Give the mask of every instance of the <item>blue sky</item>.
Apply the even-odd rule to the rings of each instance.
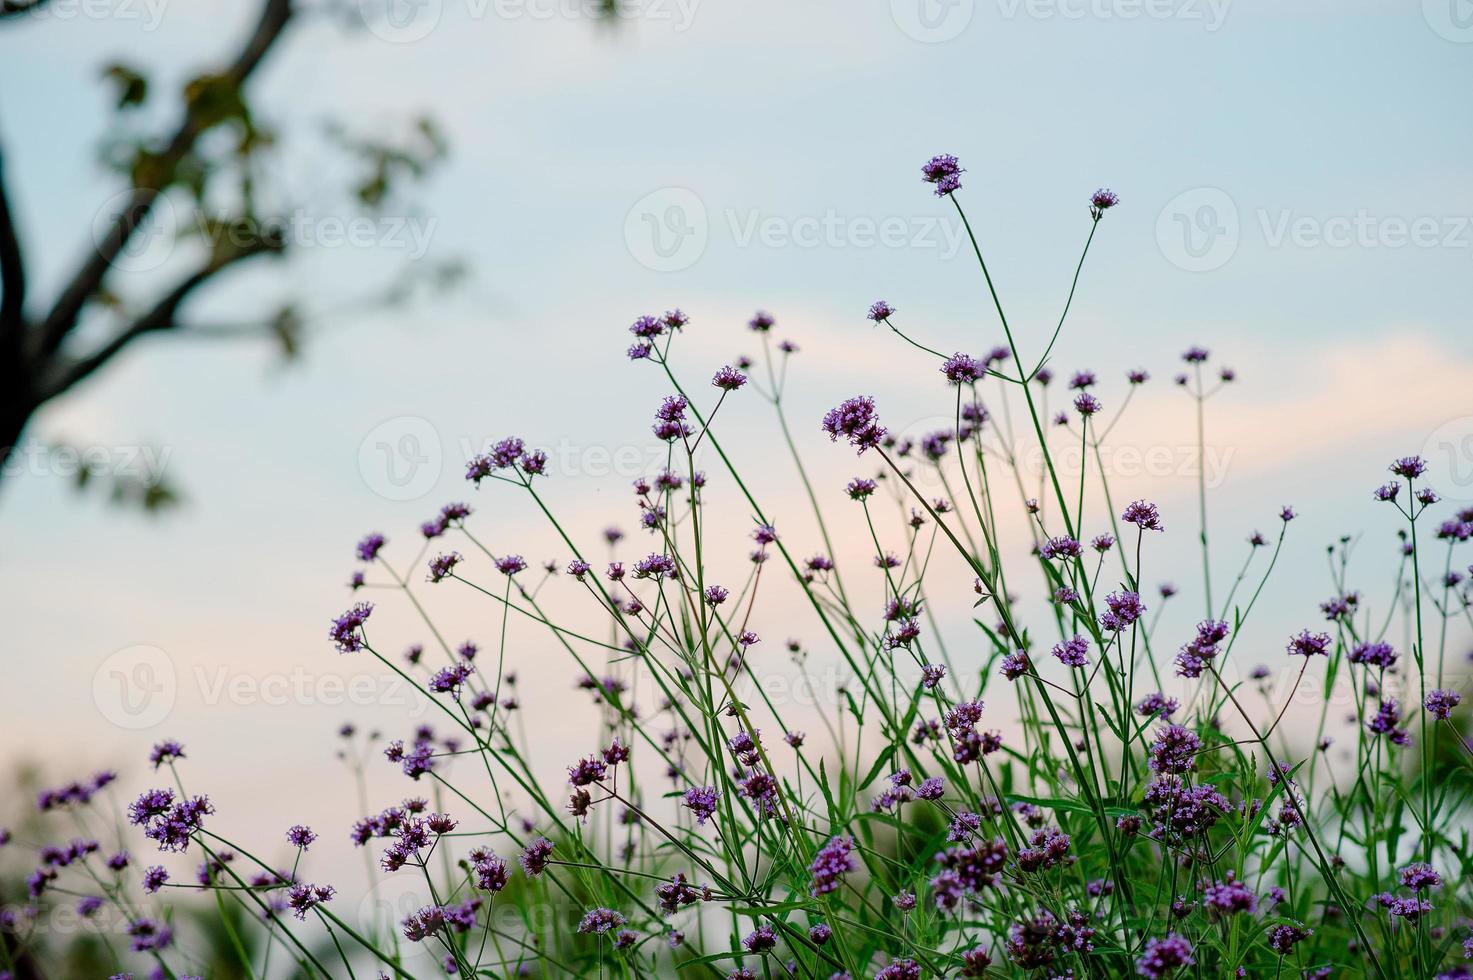
[[[1390,456],[1427,450],[1450,499],[1473,500],[1473,463],[1459,441],[1473,435],[1468,312],[1473,306],[1473,34],[1464,0],[1326,2],[987,0],[934,9],[937,35],[919,29],[912,0],[653,4],[612,31],[549,4],[443,0],[426,36],[394,42],[394,30],[304,22],[267,65],[254,92],[259,114],[282,132],[288,148],[271,172],[283,209],[302,208],[309,235],[348,215],[339,189],[350,174],[322,145],[319,123],[332,114],[367,132],[395,134],[428,109],[447,133],[451,157],[354,247],[300,242],[292,264],[241,272],[190,309],[200,320],[237,318],[289,294],[321,305],[371,289],[411,262],[465,258],[474,276],[458,293],[332,319],[298,364],[281,369],[268,344],[147,341],[36,420],[30,436],[118,450],[140,444],[167,451],[168,474],[189,497],[182,511],[153,521],[80,498],[44,468],[0,483],[0,586],[9,597],[5,751],[14,761],[45,755],[58,776],[99,763],[135,768],[148,739],[174,733],[238,776],[237,814],[271,812],[249,789],[272,785],[286,756],[297,779],[330,755],[324,736],[347,714],[402,728],[371,706],[233,704],[205,694],[217,678],[352,673],[323,640],[327,618],[346,604],[352,541],[378,527],[402,545],[442,501],[471,495],[458,476],[466,450],[514,431],[570,460],[549,491],[583,533],[634,518],[627,482],[648,460],[647,417],[666,389],[622,356],[635,315],[681,305],[695,321],[676,358],[694,380],[754,345],[741,324],[760,306],[799,344],[790,409],[804,449],[830,498],[857,465],[815,430],[822,410],[856,391],[872,391],[893,427],[919,427],[949,410],[932,365],[862,319],[881,295],[929,345],[982,352],[1002,338],[948,206],[918,180],[918,165],[936,151],[957,153],[966,168],[963,195],[1026,351],[1041,352],[1089,225],[1085,201],[1102,184],[1123,198],[1101,225],[1056,365],[1099,371],[1108,405],[1123,397],[1122,372],[1143,364],[1156,376],[1121,431],[1131,445],[1179,448],[1192,442],[1189,403],[1168,385],[1180,350],[1201,342],[1241,378],[1213,402],[1209,438],[1225,469],[1212,505],[1223,579],[1236,568],[1243,537],[1291,501],[1305,513],[1253,643],[1268,660],[1328,593],[1322,546],[1340,533],[1365,528],[1362,589],[1385,589],[1395,522],[1368,502]],[[95,142],[108,114],[98,67],[122,56],[176,84],[233,44],[251,5],[142,1],[103,17],[29,19],[0,31],[0,132],[40,300],[65,276],[115,185],[96,165]],[[89,692],[115,652],[140,645],[163,650],[181,682],[176,707],[156,725],[123,736]],[[778,516],[810,538],[765,406],[752,399],[724,410],[725,436]],[[1174,532],[1159,548],[1162,576],[1196,587],[1194,481],[1178,472],[1123,479],[1123,492],[1157,498]],[[521,502],[476,499],[498,548],[565,559]],[[376,462],[379,442],[426,460],[407,491]],[[532,697],[563,698],[572,674],[560,666],[529,670]],[[548,750],[552,769],[592,731],[592,717]],[[1197,616],[1195,600],[1163,623],[1168,649]],[[325,822],[344,819],[330,790],[303,803]],[[727,490],[737,559],[746,514]],[[452,607],[469,631],[486,631],[484,614]],[[58,721],[78,736],[58,752],[48,726]],[[772,635],[811,629],[773,616]],[[541,664],[533,633],[517,656]],[[121,289],[156,280],[124,269]]]

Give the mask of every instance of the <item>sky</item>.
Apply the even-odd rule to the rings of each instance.
[[[1054,366],[1097,371],[1107,407],[1121,404],[1126,369],[1152,372],[1118,428],[1111,462],[1116,500],[1149,495],[1169,525],[1149,562],[1184,591],[1162,615],[1163,648],[1173,650],[1201,615],[1192,403],[1169,382],[1187,345],[1202,344],[1238,378],[1208,403],[1209,518],[1219,595],[1242,561],[1252,529],[1274,533],[1282,504],[1301,511],[1241,656],[1281,664],[1284,636],[1313,623],[1331,590],[1324,547],[1343,534],[1359,535],[1350,579],[1380,614],[1394,575],[1396,515],[1369,499],[1393,456],[1423,452],[1449,505],[1473,503],[1473,368],[1468,310],[1473,307],[1473,10],[1465,0],[747,0],[644,0],[612,30],[563,0],[427,0],[385,12],[363,0],[337,18],[302,18],[253,83],[255,111],[283,141],[263,183],[290,224],[293,260],[240,271],[189,306],[197,322],[239,322],[289,296],[329,314],[291,365],[267,342],[148,338],[33,421],[22,458],[0,482],[0,593],[5,595],[7,683],[0,687],[0,765],[62,780],[108,765],[140,784],[149,743],[178,736],[231,827],[307,821],[344,828],[352,780],[333,762],[333,732],[345,719],[402,735],[426,710],[380,670],[332,652],[325,626],[347,603],[354,541],[380,529],[401,568],[416,556],[415,527],[448,500],[469,499],[490,548],[567,560],[525,499],[462,481],[463,461],[488,441],[515,433],[553,453],[547,496],[581,541],[637,519],[628,483],[658,465],[647,422],[668,386],[623,354],[635,316],[679,306],[693,318],[673,358],[688,386],[757,344],[743,324],[761,307],[801,349],[789,365],[788,417],[847,557],[861,568],[872,550],[839,488],[871,466],[817,431],[823,410],[857,392],[873,393],[891,429],[916,433],[941,426],[952,399],[929,359],[863,318],[881,296],[915,337],[940,350],[987,351],[1003,336],[952,208],[918,178],[932,153],[956,153],[966,170],[961,194],[1024,352],[1042,354],[1089,228],[1088,195],[1106,185],[1122,199],[1098,227]],[[51,12],[0,26],[0,142],[32,269],[32,304],[55,293],[120,187],[97,161],[110,110],[100,68],[120,59],[148,70],[160,92],[219,62],[247,26],[256,5],[195,0],[54,0]],[[448,159],[362,225],[342,189],[356,173],[321,135],[330,117],[360,134],[399,139],[426,112],[447,138]],[[747,393],[724,406],[717,431],[783,533],[804,553],[817,542],[769,406]],[[64,461],[42,447],[65,440],[123,469],[158,464],[186,497],[178,511],[148,518],[72,492]],[[508,664],[520,670],[529,719],[566,701],[577,671],[529,623],[511,624]],[[162,243],[192,218],[183,202],[113,275],[124,295],[143,295],[190,255]],[[776,590],[755,628],[770,637],[766,672],[791,681],[780,638],[803,636],[818,664],[834,660],[792,596]],[[469,281],[397,308],[352,303],[406,270],[450,260],[467,264]],[[751,514],[707,452],[732,578],[741,575]],[[542,732],[539,762],[551,777],[595,735],[592,709]],[[434,593],[451,635],[495,642],[495,609]],[[966,627],[971,583],[956,566],[943,618],[960,658],[980,656]],[[372,769],[375,808],[408,792],[402,778],[382,763]],[[414,624],[392,612],[384,632],[408,642]],[[548,601],[578,613],[553,581]]]

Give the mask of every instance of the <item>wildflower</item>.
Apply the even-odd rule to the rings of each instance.
[[[295,917],[300,921],[304,921],[307,913],[317,905],[331,900],[335,894],[335,889],[331,886],[321,886],[302,883],[296,883],[289,888],[287,901]]]
[[[154,745],[150,753],[149,760],[155,770],[180,758],[184,758],[184,751],[181,743],[171,738]]]
[[[430,560],[428,564],[429,571],[428,580],[433,583],[439,582],[452,575],[454,569],[464,558],[457,552],[450,552],[438,555]]]
[[[834,891],[839,888],[844,875],[855,869],[851,855],[854,845],[853,839],[847,836],[834,836],[818,851],[810,867],[810,872],[813,876],[812,893],[816,898]]]
[[[1120,517],[1123,521],[1137,525],[1142,530],[1153,530],[1160,531],[1164,530],[1160,523],[1160,517],[1156,504],[1141,500],[1137,500],[1128,505]]]
[[[359,561],[370,562],[376,558],[386,542],[384,535],[377,533],[370,533],[358,542],[355,550]]]
[[[1439,720],[1448,720],[1453,709],[1461,702],[1461,696],[1455,691],[1448,689],[1437,689],[1427,694],[1424,703],[1424,708]]]
[[[1187,772],[1195,767],[1195,755],[1201,748],[1201,740],[1196,734],[1179,725],[1169,724],[1157,730],[1151,750],[1150,768],[1159,773],[1179,774]]]
[[[364,602],[357,604],[334,620],[328,636],[334,641],[339,652],[344,653],[355,652],[363,647],[360,631],[373,609],[373,604]]]
[[[1220,915],[1227,915],[1243,912],[1251,915],[1257,911],[1257,898],[1249,887],[1237,878],[1233,871],[1229,870],[1223,880],[1211,883],[1203,892],[1203,902],[1205,907]]]
[[[945,790],[944,781],[939,777],[928,777],[921,782],[916,790],[916,794],[919,799],[930,801],[938,801],[943,797]]]
[[[737,390],[747,383],[747,377],[732,366],[728,365],[718,370],[713,376],[712,385],[728,392]]]
[[[1143,954],[1136,962],[1137,973],[1152,980],[1159,980],[1179,975],[1179,971],[1195,965],[1192,944],[1184,937],[1171,931],[1163,938],[1149,940],[1143,948]]]
[[[1323,632],[1313,633],[1307,629],[1291,637],[1286,651],[1291,655],[1308,657],[1316,655],[1328,655],[1328,649],[1332,641],[1331,635]]]
[[[688,881],[684,873],[676,872],[669,882],[663,882],[655,887],[655,892],[662,914],[668,917],[683,908],[705,901],[710,901],[712,897],[712,889],[708,886],[697,887]]]
[[[1392,481],[1385,484],[1377,488],[1373,493],[1374,499],[1381,502],[1393,502],[1397,499],[1400,489],[1400,483]]]
[[[1393,461],[1388,468],[1394,474],[1410,480],[1421,476],[1426,472],[1427,466],[1426,462],[1421,456],[1407,456]]]
[[[941,370],[951,384],[955,385],[974,382],[985,375],[987,366],[972,356],[958,352],[943,362]]]
[[[719,794],[715,786],[705,786],[688,789],[685,793],[683,801],[685,806],[695,814],[699,825],[703,825],[716,812]]]
[[[762,925],[742,939],[742,944],[750,953],[759,954],[771,951],[776,945],[776,935],[771,925]]]
[[[1081,636],[1077,634],[1070,639],[1055,645],[1051,652],[1060,662],[1067,666],[1077,668],[1087,667],[1089,663],[1087,655],[1089,647],[1088,641]]]
[[[555,843],[539,835],[531,841],[524,849],[519,858],[519,862],[528,878],[533,878],[542,874],[549,862]]]
[[[173,942],[173,930],[167,925],[146,917],[140,917],[132,922],[128,929],[131,950],[135,952],[155,952],[165,949]]]
[[[1003,658],[1000,662],[1000,668],[1003,675],[1010,680],[1015,680],[1028,672],[1030,664],[1026,654],[1022,650]]]
[[[1441,886],[1442,880],[1438,872],[1429,865],[1424,863],[1414,863],[1400,869],[1399,876],[1400,881],[1403,886],[1414,891],[1420,891]]]
[[[1074,408],[1082,417],[1087,418],[1099,413],[1104,408],[1099,399],[1086,391],[1076,396],[1073,402]]]
[[[482,890],[497,893],[504,889],[509,882],[508,867],[505,861],[496,855],[483,850],[478,852],[472,852],[471,867],[476,877],[476,887]]]
[[[872,304],[867,314],[867,318],[877,323],[886,319],[895,312],[894,308],[884,300],[879,300]]]
[[[946,672],[945,665],[927,664],[922,667],[922,684],[928,690],[934,690],[945,676]]]
[[[718,585],[711,585],[706,588],[703,594],[706,602],[713,607],[718,606],[727,600],[729,594],[728,590]]]
[[[1273,926],[1267,932],[1267,937],[1270,948],[1281,956],[1287,956],[1298,943],[1308,938],[1314,931],[1297,922]]]
[[[1100,615],[1100,624],[1106,631],[1117,632],[1122,631],[1138,620],[1146,610],[1146,606],[1141,601],[1138,593],[1127,590],[1109,593],[1106,597],[1107,610]]]
[[[309,828],[303,825],[293,825],[287,832],[286,836],[289,843],[302,850],[306,850],[312,842],[316,840],[318,835]]]
[[[1380,641],[1356,643],[1348,655],[1348,659],[1353,663],[1365,664],[1385,669],[1395,664],[1400,655],[1389,644]]]
[[[1043,543],[1039,554],[1046,559],[1058,559],[1077,558],[1082,555],[1082,549],[1079,541],[1067,536],[1052,537]]]
[[[821,426],[835,442],[842,435],[862,453],[867,449],[877,446],[886,433],[886,429],[879,423],[875,410],[873,398],[866,396],[856,396],[845,401],[825,415]]]
[[[964,172],[955,156],[948,154],[940,154],[932,157],[922,168],[923,180],[936,185],[935,196],[945,196],[961,188],[959,174]]]
[[[498,571],[509,577],[527,569],[527,562],[519,555],[508,555],[495,560]]]
[[[1092,549],[1101,554],[1109,551],[1115,545],[1115,539],[1111,534],[1105,533],[1101,533],[1091,540],[1091,545]]]
[[[1090,212],[1093,220],[1099,221],[1105,211],[1115,206],[1119,203],[1118,195],[1111,190],[1102,188],[1097,190],[1092,196],[1090,202]]]
[[[1135,708],[1136,713],[1144,717],[1156,717],[1169,718],[1180,706],[1180,702],[1175,698],[1169,698],[1158,692],[1152,692],[1136,703]]]
[[[670,556],[663,554],[652,554],[634,564],[633,575],[635,579],[660,578],[677,578],[677,572],[676,562]]]
[[[822,946],[826,944],[832,937],[832,929],[826,923],[818,923],[810,928],[808,935],[810,939],[815,945]]]
[[[1186,350],[1181,356],[1184,362],[1197,364],[1205,362],[1209,356],[1208,350],[1194,345]]]
[[[755,332],[764,333],[769,332],[775,324],[775,320],[769,313],[758,310],[748,324],[749,328]]]
[[[168,880],[169,876],[166,870],[160,866],[151,866],[145,870],[142,879],[142,886],[145,893],[153,894],[159,891]]]
[[[626,919],[621,913],[607,908],[599,907],[588,911],[578,925],[577,932],[585,934],[604,934],[626,923]]]
[[[875,974],[875,980],[921,980],[921,967],[912,959],[898,959]],[[911,897],[912,908],[914,903],[914,896]]]

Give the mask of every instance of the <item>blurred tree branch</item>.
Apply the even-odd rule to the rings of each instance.
[[[0,464],[12,455],[36,410],[98,372],[140,338],[154,333],[203,338],[273,337],[289,357],[296,353],[307,317],[290,302],[274,312],[227,325],[184,325],[186,305],[230,271],[261,255],[282,256],[290,250],[286,234],[260,214],[257,156],[276,147],[275,135],[257,125],[246,94],[247,83],[286,33],[298,11],[293,0],[260,0],[259,16],[223,69],[196,75],[179,92],[178,122],[161,136],[138,135],[123,128],[105,143],[107,161],[126,179],[120,206],[96,228],[85,254],[50,304],[40,311],[28,310],[26,253],[8,190],[5,151],[0,144],[0,399]],[[189,267],[149,278],[175,277],[154,287],[152,298],[127,300],[111,286],[118,263],[168,195],[191,195],[206,254]],[[352,190],[359,209],[381,208],[399,178],[418,179],[445,154],[442,138],[428,119],[419,121],[411,146],[400,146],[379,137],[355,139],[339,124],[329,124],[326,135],[338,148],[361,161],[367,172]],[[148,77],[133,67],[114,63],[102,74],[116,89],[116,111],[121,121],[150,98]],[[206,218],[206,193],[229,180],[230,214]],[[38,10],[47,0],[0,0],[0,20]],[[401,283],[377,299],[379,305],[406,294]],[[444,273],[425,263],[424,270],[446,282]],[[93,322],[111,320],[100,331]]]

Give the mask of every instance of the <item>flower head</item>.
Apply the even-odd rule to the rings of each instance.
[[[922,168],[923,180],[936,186],[935,193],[938,197],[947,195],[961,188],[960,175],[964,170],[955,156],[948,154],[941,154],[932,157]]]

